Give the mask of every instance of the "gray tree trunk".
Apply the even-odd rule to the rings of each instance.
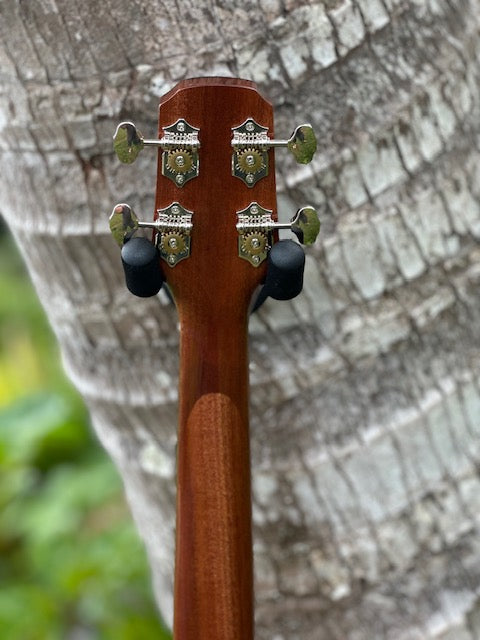
[[[251,323],[251,397],[255,538],[257,636],[259,640],[407,640],[428,639],[473,640],[480,638],[480,384],[480,157],[480,4],[478,0],[213,0],[181,1],[3,0],[0,5],[0,209],[15,235],[58,338],[68,374],[85,397],[97,434],[121,471],[134,517],[148,549],[160,609],[169,618],[173,572],[177,351],[176,313],[162,295],[141,302],[125,291],[118,252],[108,232],[107,217],[114,203],[124,200],[151,217],[155,176],[154,156],[145,152],[133,167],[119,166],[111,151],[111,135],[119,119],[132,118],[147,136],[156,132],[157,99],[181,78],[202,75],[234,75],[254,79],[275,105],[277,135],[288,135],[296,123],[312,121],[321,146],[312,166],[300,169],[278,151],[281,215],[291,215],[300,204],[320,205],[323,221],[322,240],[308,252],[304,293],[292,303],[268,302]]]

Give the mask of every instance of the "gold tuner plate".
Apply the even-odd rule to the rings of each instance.
[[[157,210],[157,217],[155,221],[155,226],[157,230],[156,243],[162,258],[170,267],[174,267],[180,261],[190,256],[192,221],[193,212],[188,210],[183,207],[177,201],[165,208]]]
[[[182,187],[190,180],[199,175],[199,163],[198,150],[200,146],[198,135],[199,129],[193,127],[183,119],[179,119],[177,122],[163,129],[164,134],[161,141],[163,150],[162,159],[162,175],[173,181],[178,187]]]
[[[232,175],[241,179],[248,187],[252,187],[262,178],[268,175],[269,168],[268,163],[268,148],[260,145],[260,141],[264,143],[269,141],[267,134],[269,129],[261,126],[250,117],[241,125],[232,129],[233,136],[232,141],[233,152],[232,155]]]
[[[238,253],[239,257],[244,259],[251,263],[254,267],[258,267],[267,257],[268,251],[271,247],[271,231],[275,223],[272,218],[272,211],[262,207],[256,202],[252,202],[249,206],[242,210],[237,212],[237,223],[236,227],[239,235],[238,240]]]

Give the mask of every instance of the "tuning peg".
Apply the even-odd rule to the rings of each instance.
[[[173,202],[170,206],[157,210],[156,220],[149,222],[139,221],[134,211],[128,204],[122,203],[115,205],[109,220],[109,224],[112,235],[119,246],[123,247],[129,242],[139,228],[153,228],[156,232],[154,242],[159,249],[161,258],[167,262],[170,267],[174,266],[180,261],[190,256],[190,235],[192,227],[192,221],[193,212],[186,209],[177,202]]]
[[[308,164],[312,159],[317,147],[317,141],[312,126],[309,124],[304,124],[297,127],[292,134],[291,137],[286,140],[270,140],[267,144],[268,147],[286,147],[292,154],[297,162],[303,164]]]
[[[290,229],[297,237],[300,243],[304,245],[310,245],[314,243],[320,231],[320,222],[316,210],[310,206],[306,206],[299,209],[289,223],[274,223],[273,229]]]
[[[113,146],[119,160],[123,163],[133,163],[144,146],[159,146],[160,140],[145,140],[133,122],[126,121],[120,123],[117,127],[113,139]]]
[[[290,229],[297,237],[301,244],[309,245],[314,243],[320,230],[320,221],[314,208],[310,206],[300,208],[290,222],[286,223],[275,222],[272,218],[272,211],[261,207],[257,202],[253,202],[245,209],[237,212],[237,223],[236,227],[239,234],[238,244],[239,250],[239,256],[247,260],[255,266],[259,266],[267,256],[270,243],[270,233],[275,230]]]
[[[232,129],[233,135],[231,144],[234,149],[232,159],[232,174],[243,180],[247,186],[252,187],[259,180],[268,174],[268,149],[276,147],[286,147],[292,154],[297,162],[303,164],[309,163],[312,159],[317,147],[317,141],[311,124],[298,125],[289,139],[283,140],[276,140],[268,137],[268,128],[262,126],[250,117],[241,125]]]
[[[157,294],[163,284],[163,277],[160,267],[159,252],[156,246],[145,237],[133,237],[136,231],[141,227],[156,227],[155,223],[140,222],[132,208],[127,204],[123,203],[115,205],[109,220],[110,230],[116,242],[121,248],[121,258],[125,276],[126,286],[131,293],[140,297],[149,297]]]
[[[198,176],[199,169],[198,150],[200,145],[198,137],[199,129],[191,126],[183,119],[179,119],[174,124],[163,128],[163,136],[159,139],[145,139],[133,123],[128,121],[119,123],[113,137],[113,146],[119,160],[124,163],[133,163],[142,149],[146,146],[160,147],[162,151],[162,175],[170,179],[179,187],[183,187],[189,180]]]
[[[112,235],[119,246],[121,247],[130,240],[138,229],[142,227],[151,228],[155,228],[157,223],[140,222],[133,209],[127,204],[121,203],[116,205],[115,205],[109,219],[109,224]]]

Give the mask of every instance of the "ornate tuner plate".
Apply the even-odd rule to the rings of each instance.
[[[268,149],[260,147],[261,142],[268,143],[269,139],[267,135],[268,128],[263,127],[250,118],[240,126],[232,129],[233,135],[232,144],[233,148],[232,161],[232,175],[241,179],[248,187],[252,187],[262,178],[268,175]]]
[[[161,257],[170,267],[174,267],[180,261],[190,256],[192,221],[193,212],[186,209],[176,201],[166,208],[157,210],[157,217],[155,221],[155,226],[158,230],[156,241]]]
[[[237,212],[238,249],[238,256],[250,262],[254,267],[258,267],[266,258],[271,245],[270,236],[270,232],[274,223],[272,219],[272,211],[262,207],[256,202],[252,202],[249,206],[242,210]]]
[[[176,123],[163,129],[164,133],[162,140],[163,153],[162,154],[162,174],[174,182],[178,187],[182,187],[190,180],[199,175],[199,159],[198,154],[199,142],[198,135],[199,129],[191,126],[183,119],[179,119]]]

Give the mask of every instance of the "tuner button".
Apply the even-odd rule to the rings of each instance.
[[[290,225],[291,230],[297,237],[300,243],[304,245],[310,245],[314,243],[320,231],[320,222],[316,210],[310,206],[307,206],[300,208],[292,219]]]
[[[126,242],[130,240],[139,227],[139,221],[133,209],[127,204],[121,203],[116,205],[115,205],[109,219],[109,226],[113,237],[119,246],[122,247]]]
[[[114,150],[119,160],[123,163],[129,164],[133,163],[144,146],[145,142],[143,137],[132,122],[122,122],[118,125],[113,138],[113,144]]]
[[[122,247],[130,240],[139,228],[149,228],[158,229],[159,225],[155,222],[151,222],[139,221],[132,207],[125,203],[121,203],[114,206],[109,220],[109,224],[112,235],[119,246]]]
[[[297,163],[306,164],[310,163],[317,148],[317,141],[312,126],[308,124],[304,124],[297,127],[287,142],[287,147],[294,157]]]
[[[305,255],[301,246],[292,240],[286,239],[278,242],[274,244],[268,255],[267,270],[267,274],[264,287],[262,291],[262,297],[269,296],[277,300],[287,300],[292,299],[298,295],[301,291],[303,286],[303,277],[305,262]]]
[[[158,249],[146,238],[142,237],[134,237],[122,247],[121,256],[124,270],[126,285],[130,292],[139,297],[150,297],[155,295],[159,292],[163,282],[163,277],[160,266],[160,258]]]

